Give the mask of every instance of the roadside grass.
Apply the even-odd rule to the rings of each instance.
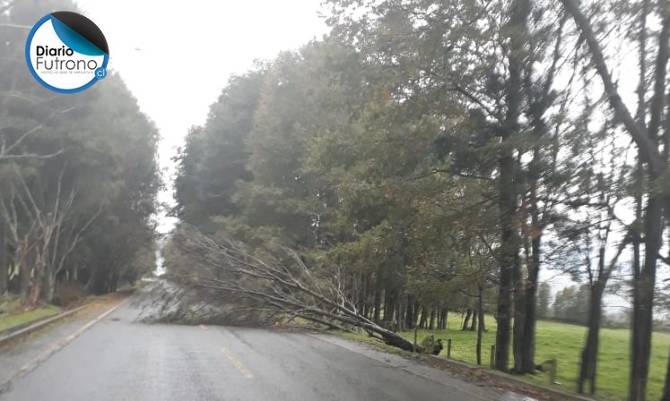
[[[551,359],[558,360],[557,381],[561,384],[556,387],[564,391],[575,392],[578,374],[580,353],[586,334],[586,328],[582,326],[551,321],[539,321],[537,326],[536,347],[536,364]],[[627,398],[629,366],[629,342],[630,332],[626,329],[601,329],[596,399],[610,401],[622,401]],[[418,330],[417,335],[418,342],[428,334],[443,339],[444,348],[440,356],[446,358],[447,352],[447,338],[452,340],[451,358],[474,365],[476,361],[475,349],[476,341],[476,332],[460,330],[462,323],[460,317],[451,315],[449,320],[448,329],[440,331]],[[668,361],[668,353],[670,349],[670,334],[654,332],[653,337],[650,370],[648,399],[653,400],[660,399]],[[489,367],[491,346],[495,343],[496,320],[487,315],[486,324],[487,331],[484,335],[482,343],[482,365]],[[522,379],[545,385],[549,384],[547,373],[539,373],[534,375],[527,375]],[[343,337],[375,344],[381,344],[363,334],[342,333]],[[407,331],[398,333],[412,342],[414,338],[414,331]],[[394,348],[382,345],[382,349],[389,350]]]
[[[37,308],[29,311],[16,313],[9,313],[6,315],[0,315],[0,332],[25,324],[39,320],[47,317],[54,316],[62,311],[59,307],[51,305]]]

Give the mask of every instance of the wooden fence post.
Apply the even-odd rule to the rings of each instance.
[[[451,359],[452,340],[450,337],[447,341],[447,359]]]
[[[495,367],[495,345],[493,345],[491,346],[490,363],[490,367],[493,368]]]
[[[549,385],[556,384],[557,368],[557,359],[552,359],[548,361],[549,363]]]

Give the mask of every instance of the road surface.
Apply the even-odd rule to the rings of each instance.
[[[0,396],[1,401],[138,401],[151,400],[162,401],[239,400],[314,401],[319,400],[346,401],[365,400],[470,401],[503,399],[495,392],[450,378],[445,371],[413,370],[411,361],[374,351],[367,355],[311,335],[258,329],[209,326],[148,325],[136,321],[139,312],[128,302],[98,322],[38,365],[13,380],[8,388]]]

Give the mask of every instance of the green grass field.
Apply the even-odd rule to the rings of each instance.
[[[558,369],[557,380],[560,384],[559,388],[568,391],[575,391],[580,351],[585,338],[586,328],[581,326],[549,321],[540,321],[537,328],[536,349],[536,363],[554,358],[558,360]],[[624,329],[601,329],[597,385],[598,389],[596,398],[600,400],[619,401],[626,399],[628,384],[629,362],[629,331]],[[443,339],[445,348],[440,356],[446,357],[446,339],[452,338],[452,358],[472,364],[476,363],[475,350],[476,332],[460,331],[461,317],[453,313],[449,318],[449,331],[436,331],[418,330],[418,342],[425,336],[431,334]],[[662,391],[670,347],[670,333],[654,333],[649,382],[649,400],[658,400]],[[482,363],[488,367],[490,359],[490,348],[495,342],[495,320],[489,316],[486,321],[488,332],[484,334]],[[526,377],[530,380],[544,384],[548,384],[548,378],[544,373]],[[414,331],[399,333],[413,342]],[[358,336],[346,335],[350,338],[362,339],[362,335]]]
[[[49,305],[21,313],[11,313],[6,315],[0,315],[0,332],[10,329],[17,326],[25,324],[58,314],[62,309],[52,305]]]

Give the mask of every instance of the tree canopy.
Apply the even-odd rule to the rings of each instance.
[[[70,291],[101,293],[113,291],[122,283],[131,282],[153,268],[155,195],[161,185],[156,160],[157,128],[140,111],[136,101],[119,76],[113,72],[100,84],[82,93],[64,96],[51,93],[33,80],[25,66],[24,53],[25,28],[53,9],[76,9],[68,0],[29,2],[0,2],[0,41],[2,47],[0,89],[0,292],[19,293],[28,304],[66,300],[64,288],[76,288]]]

